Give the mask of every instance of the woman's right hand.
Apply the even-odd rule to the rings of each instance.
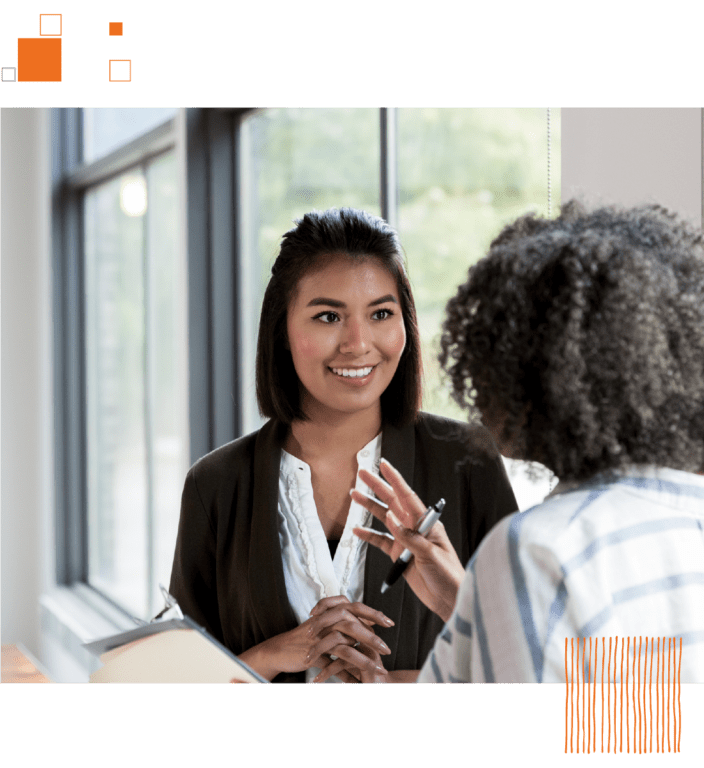
[[[347,663],[369,674],[386,674],[385,670],[375,660],[355,649],[356,642],[371,647],[381,654],[387,654],[391,651],[368,626],[375,624],[392,627],[393,622],[381,612],[360,603],[351,603],[341,595],[322,600],[315,607],[310,618],[297,627],[267,640],[240,654],[239,658],[269,681],[282,672],[293,673],[306,670],[311,667],[326,667],[330,654],[345,659]]]

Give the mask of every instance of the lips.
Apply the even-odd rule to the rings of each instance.
[[[364,368],[327,368],[338,380],[351,384],[365,384],[371,377],[378,365],[369,365]]]
[[[351,368],[328,368],[336,375],[345,378],[355,379],[356,378],[362,378],[367,376],[371,373],[375,366],[365,366],[367,367]]]

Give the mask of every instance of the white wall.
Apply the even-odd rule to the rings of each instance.
[[[581,197],[587,204],[618,203],[626,206],[657,202],[684,216],[697,226],[702,226],[702,109],[650,109],[630,108],[588,109],[562,108],[562,198],[564,202],[574,196]]]
[[[53,679],[71,681],[86,678],[77,664],[80,638],[106,635],[108,626],[95,624],[89,633],[80,626],[71,631],[72,621],[83,611],[77,595],[51,594],[53,562],[53,497],[51,385],[51,311],[49,217],[49,114],[41,110],[0,110],[1,169],[0,354],[0,504],[0,572],[2,643],[21,642],[48,666]],[[700,109],[664,110],[562,109],[562,179],[563,201],[576,194],[595,202],[661,202],[700,224],[702,209],[702,118]],[[44,616],[56,617],[41,641],[38,614],[40,594],[45,606]]]
[[[0,377],[1,409],[0,447],[1,627],[2,643],[21,642],[35,655],[39,655],[39,596],[47,577],[42,526],[48,523],[52,494],[50,397],[51,393],[51,313],[49,227],[50,201],[49,181],[48,112],[37,109],[3,109],[0,114],[1,157],[0,316]]]

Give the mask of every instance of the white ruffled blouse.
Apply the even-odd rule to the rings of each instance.
[[[333,558],[317,512],[313,492],[310,466],[282,449],[279,482],[278,525],[285,581],[289,601],[299,622],[306,622],[313,607],[324,597],[343,595],[353,602],[362,601],[367,544],[353,534],[353,527],[370,525],[372,516],[362,507],[350,499],[350,507],[342,535]],[[381,433],[356,453],[358,466],[378,475],[381,450]],[[370,495],[370,489],[357,478],[355,489]],[[319,673],[319,668],[310,668],[305,675],[307,683]],[[335,675],[329,682],[340,682]]]

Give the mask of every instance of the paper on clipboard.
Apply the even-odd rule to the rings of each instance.
[[[99,656],[104,665],[90,676],[90,682],[152,683],[172,682],[179,683],[220,683],[235,680],[252,683],[264,683],[269,682],[255,672],[197,624],[187,616],[183,617],[179,610],[176,615],[180,618],[157,619],[121,633],[85,644],[86,649]]]

